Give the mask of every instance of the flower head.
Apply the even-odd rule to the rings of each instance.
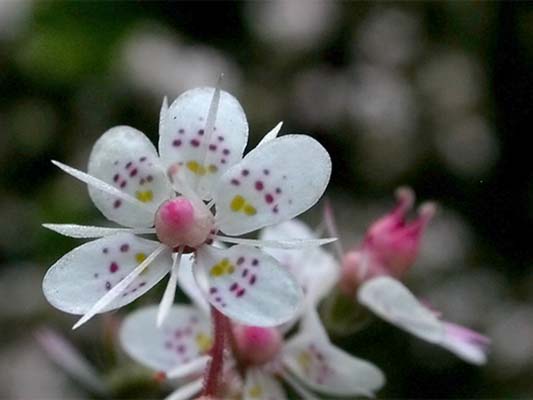
[[[363,395],[370,396],[384,384],[384,378],[380,370],[372,364],[342,351],[330,342],[314,309],[307,309],[297,334],[287,339],[283,339],[283,333],[277,328],[233,325],[234,341],[233,351],[235,358],[232,364],[243,376],[242,398],[274,399],[287,398],[278,378],[282,379],[304,397],[310,397],[309,389],[330,396],[346,396]],[[134,312],[127,317],[120,332],[121,343],[128,354],[141,363],[165,374],[168,379],[182,378],[185,382],[170,398],[190,398],[202,389],[201,371],[209,360],[206,350],[211,342],[209,334],[209,320],[203,312],[191,306],[173,306],[172,315],[158,330],[153,322],[157,311],[157,307],[147,307]],[[225,376],[235,373],[226,369]]]
[[[110,129],[96,142],[89,159],[88,174],[54,161],[61,169],[88,184],[90,196],[98,209],[109,219],[127,228],[106,228],[72,225],[46,224],[47,228],[72,237],[98,239],[78,247],[64,256],[51,267],[44,278],[43,290],[50,303],[66,312],[84,315],[75,326],[79,326],[97,313],[120,307],[136,299],[156,284],[170,271],[170,278],[160,306],[158,322],[162,323],[174,299],[180,262],[192,253],[195,259],[194,272],[198,280],[206,283],[201,288],[206,299],[224,314],[244,323],[260,326],[276,325],[289,320],[299,307],[302,292],[292,277],[275,259],[255,247],[263,245],[286,247],[316,245],[325,242],[318,240],[297,243],[272,241],[268,243],[219,235],[219,231],[232,236],[244,234],[294,217],[314,205],[323,193],[330,178],[331,163],[328,153],[318,142],[306,135],[286,135],[277,139],[281,124],[268,133],[260,144],[243,158],[248,132],[248,125],[242,108],[233,96],[217,88],[199,88],[186,91],[168,107],[165,99],[161,111],[159,131],[159,154],[146,136],[134,128],[121,126]],[[228,249],[212,246],[214,240],[239,244]],[[138,234],[156,235],[157,240],[143,239]]]

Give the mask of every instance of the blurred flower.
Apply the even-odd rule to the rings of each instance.
[[[470,177],[484,177],[497,160],[499,151],[498,144],[489,124],[484,118],[479,115],[474,114],[461,118],[453,119],[440,124],[440,128],[436,133],[436,143],[437,149],[451,171],[461,176]]]
[[[98,313],[118,308],[135,300],[156,284],[171,270],[170,278],[161,302],[158,324],[162,323],[173,303],[182,253],[193,253],[195,258],[195,275],[205,277],[209,287],[202,288],[208,301],[222,313],[244,323],[262,326],[278,325],[291,319],[299,308],[300,289],[292,276],[273,259],[255,247],[265,245],[285,247],[320,245],[324,240],[268,242],[217,235],[219,229],[227,234],[237,236],[292,218],[311,207],[324,192],[330,177],[331,161],[325,149],[313,139],[304,135],[291,135],[276,139],[281,124],[267,134],[258,147],[243,159],[242,154],[248,137],[248,126],[244,112],[236,99],[228,93],[212,88],[199,88],[183,93],[169,108],[165,98],[160,117],[160,155],[143,133],[125,126],[111,128],[96,142],[90,157],[88,174],[56,162],[58,167],[89,185],[89,193],[97,208],[110,220],[134,229],[50,224],[44,226],[70,237],[99,239],[72,250],[51,267],[44,278],[43,289],[47,298],[55,307],[70,313],[84,315],[73,327],[78,327]],[[210,246],[216,239],[238,245],[227,249]],[[156,234],[158,242],[139,238],[135,234]],[[216,216],[210,212],[216,205]],[[190,257],[185,257],[184,263],[191,262]],[[174,191],[182,195],[174,198]]]
[[[263,41],[275,46],[275,50],[294,51],[308,50],[321,44],[333,30],[339,14],[338,4],[330,1],[316,1],[294,0],[288,1],[277,0],[266,2],[247,2],[248,19],[251,27]]]
[[[12,39],[22,32],[25,28],[33,7],[33,2],[30,0],[4,0],[0,2],[0,41]]]
[[[387,8],[389,9],[376,8],[366,17],[358,28],[355,40],[358,50],[370,61],[374,63],[391,67],[399,66],[403,66],[413,61],[420,51],[422,46],[421,33],[421,24],[418,16],[399,9]]]
[[[242,398],[266,398],[285,399],[286,395],[277,378],[281,378],[301,396],[307,398],[312,397],[308,390],[314,390],[326,395],[343,396],[363,395],[370,396],[384,384],[384,378],[380,370],[372,364],[342,351],[330,342],[314,310],[309,309],[304,315],[298,334],[288,339],[282,339],[282,332],[275,328],[256,327],[237,325],[233,326],[233,351],[236,358],[228,363],[243,373]],[[123,324],[120,335],[123,347],[130,356],[153,369],[163,372],[165,377],[172,379],[182,378],[184,383],[169,399],[192,397],[202,389],[202,379],[199,375],[210,358],[206,354],[212,344],[209,332],[209,319],[201,311],[189,306],[175,306],[171,309],[172,317],[167,320],[161,329],[157,329],[154,323],[157,307],[147,307],[130,314]],[[228,367],[223,375],[232,375]]]
[[[0,302],[0,320],[8,319],[17,320],[29,319],[33,316],[45,309],[46,303],[43,296],[35,294],[35,288],[39,287],[42,276],[42,269],[38,266],[24,263],[14,264],[0,265],[0,292],[5,299],[11,299],[7,301]],[[27,294],[32,293],[32,295]]]
[[[171,98],[192,87],[202,86],[207,82],[214,81],[222,72],[224,75],[225,86],[234,91],[238,91],[240,80],[240,72],[237,65],[226,55],[220,51],[201,44],[185,45],[167,34],[138,29],[128,36],[123,43],[119,65],[127,80],[135,87],[154,96],[159,99],[167,95]]]
[[[387,276],[382,276],[368,280],[358,290],[358,300],[376,314],[392,324],[426,341],[442,346],[467,362],[479,365],[486,363],[486,355],[490,341],[488,338],[461,326],[440,320],[435,313],[423,305],[397,280]]]

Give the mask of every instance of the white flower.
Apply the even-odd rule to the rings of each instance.
[[[293,388],[302,398],[315,399],[310,390],[329,396],[372,396],[384,383],[383,373],[371,363],[353,356],[334,346],[329,340],[314,309],[308,308],[301,323],[298,333],[285,341],[280,331],[275,328],[233,326],[234,332],[243,333],[235,336],[235,358],[233,365],[238,362],[243,373],[244,383],[242,389],[242,399],[272,399],[281,400],[287,397],[278,379],[280,378]],[[164,374],[169,379],[182,379],[182,385],[166,399],[173,400],[190,398],[200,392],[202,385],[201,373],[209,359],[207,353],[211,344],[209,320],[205,313],[192,306],[173,306],[170,316],[159,330],[154,323],[157,307],[146,307],[132,313],[125,319],[120,332],[121,343],[126,352],[137,361]],[[234,330],[243,327],[245,332]],[[226,370],[226,376],[233,372]]]
[[[75,248],[54,264],[44,277],[43,290],[50,303],[65,312],[84,315],[74,327],[78,327],[97,313],[115,309],[131,302],[146,292],[171,271],[169,282],[161,303],[158,322],[162,323],[173,301],[182,254],[193,252],[195,259],[194,273],[198,281],[207,282],[202,287],[204,295],[213,306],[229,317],[250,325],[273,326],[289,320],[297,312],[302,292],[291,276],[275,259],[256,248],[263,245],[287,248],[323,244],[329,240],[257,241],[218,235],[219,230],[228,235],[240,235],[293,218],[315,204],[324,192],[331,173],[331,163],[328,153],[317,141],[305,135],[288,135],[277,138],[281,123],[268,133],[257,147],[242,158],[248,135],[248,125],[242,108],[233,96],[216,88],[197,88],[184,93],[168,108],[165,98],[161,112],[159,132],[159,153],[143,134],[131,127],[121,126],[108,130],[93,146],[87,174],[55,161],[60,168],[89,185],[89,193],[96,206],[107,218],[129,228],[104,228],[87,226],[46,224],[46,228],[77,238],[100,238]],[[210,246],[214,239],[239,244],[227,250]],[[158,242],[141,238],[136,234],[157,234]]]
[[[359,301],[380,317],[394,325],[426,341],[439,345],[452,352],[465,361],[479,365],[486,363],[488,346],[491,340],[467,328],[441,320],[436,313],[420,303],[406,287],[399,281],[390,277],[383,276],[367,280],[361,287],[358,292]]]

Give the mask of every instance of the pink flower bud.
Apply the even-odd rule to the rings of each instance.
[[[195,206],[191,201],[184,197],[180,196],[165,202],[159,207],[155,217],[155,223],[156,233],[160,242],[172,248],[179,246],[188,246],[194,248],[199,246],[205,242],[212,228],[213,224],[212,218],[208,210],[204,210],[200,207]]]
[[[236,325],[233,329],[237,353],[237,357],[244,363],[250,365],[261,365],[273,360],[277,356],[281,349],[283,339],[281,333],[275,328],[271,328]]]
[[[342,258],[341,278],[339,282],[339,288],[341,292],[350,297],[356,292],[359,285],[364,281],[377,276],[388,275],[400,279],[416,260],[423,231],[435,212],[435,205],[431,203],[423,204],[419,209],[419,216],[411,222],[406,222],[406,214],[413,206],[415,198],[411,188],[398,188],[396,195],[399,203],[392,211],[373,223],[367,231],[361,248],[349,251]]]

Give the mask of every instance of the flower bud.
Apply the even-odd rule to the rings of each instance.
[[[276,328],[256,327],[252,326],[236,325],[233,329],[237,353],[237,357],[244,363],[248,365],[261,365],[273,360],[278,354],[281,349],[282,343],[282,335]]]

